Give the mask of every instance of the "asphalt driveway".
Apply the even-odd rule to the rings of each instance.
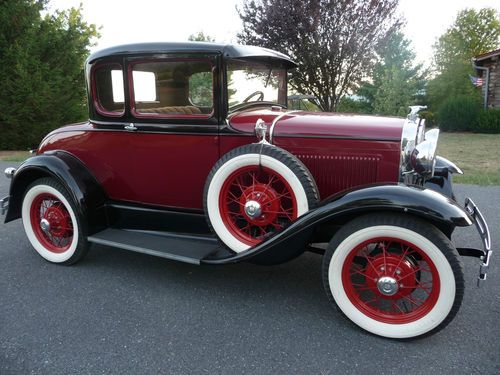
[[[307,254],[282,266],[264,267],[247,264],[219,267],[200,267],[99,246],[93,247],[84,261],[71,267],[52,265],[40,258],[30,247],[19,220],[8,224],[0,224],[0,374],[111,374],[151,374],[164,373],[187,374],[344,374],[402,374],[500,374],[500,256],[495,255],[485,288],[477,289],[475,283],[478,271],[478,260],[463,257],[466,274],[466,292],[462,308],[453,322],[437,335],[412,342],[398,342],[369,335],[345,320],[328,302],[321,283],[321,255]],[[461,202],[467,196],[471,196],[483,211],[492,231],[494,247],[500,251],[500,188],[456,185],[456,192]],[[453,239],[463,246],[478,246],[479,239],[474,229],[458,230]],[[7,195],[8,181],[2,174],[0,178],[0,196]],[[14,164],[0,162],[0,171]]]

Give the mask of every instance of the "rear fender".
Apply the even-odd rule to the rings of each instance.
[[[286,251],[293,252],[306,246],[314,230],[326,224],[334,223],[341,225],[354,218],[369,213],[391,212],[418,217],[434,225],[449,236],[457,226],[468,226],[472,224],[472,220],[468,213],[454,201],[447,197],[432,190],[402,185],[379,185],[344,192],[333,196],[322,202],[319,206],[300,217],[286,229],[254,247],[245,251],[223,259],[205,259],[204,263],[215,264],[234,263],[249,259],[269,251]]]
[[[89,235],[105,228],[106,224],[105,206],[106,194],[100,185],[84,164],[74,156],[64,151],[50,151],[43,154],[27,159],[17,170],[13,177],[10,187],[9,208],[7,212],[5,222],[9,222],[21,217],[22,201],[27,188],[35,180],[45,177],[52,177],[59,181],[67,190],[72,197],[75,204],[77,212],[86,228]]]

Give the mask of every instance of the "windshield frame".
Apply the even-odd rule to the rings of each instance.
[[[287,108],[288,84],[288,80],[289,66],[286,65],[286,61],[274,58],[242,57],[234,59],[232,58],[228,59],[224,59],[224,65],[223,69],[224,77],[224,98],[223,102],[225,107],[225,113],[229,115],[237,111],[243,110],[254,107],[267,107],[278,106],[283,108]],[[229,106],[229,90],[228,69],[231,62],[233,61],[242,62],[248,62],[248,64],[262,64],[272,70],[281,70],[285,72],[283,80],[284,80],[284,94],[285,92],[283,103],[272,101],[250,101],[246,103],[239,103],[231,108]]]

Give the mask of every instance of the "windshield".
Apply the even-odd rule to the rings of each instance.
[[[229,108],[231,111],[242,107],[260,102],[273,103],[286,106],[286,69],[279,67],[263,63],[244,60],[230,60],[227,67]]]

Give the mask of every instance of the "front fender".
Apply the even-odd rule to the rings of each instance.
[[[17,170],[13,177],[10,187],[9,207],[6,216],[5,223],[21,218],[22,201],[26,190],[33,181],[45,177],[53,177],[63,184],[73,199],[78,214],[86,227],[88,234],[92,234],[106,227],[105,203],[106,199],[106,194],[100,185],[84,164],[74,156],[64,151],[52,151],[27,159]]]
[[[204,262],[210,264],[219,264],[234,263],[252,258],[268,251],[296,251],[298,246],[305,246],[313,231],[322,225],[332,222],[342,224],[360,215],[377,212],[392,212],[413,215],[431,223],[447,234],[451,233],[456,226],[468,226],[473,223],[468,213],[455,202],[441,194],[429,189],[399,185],[378,185],[345,192],[333,196],[322,202],[319,206],[300,217],[286,229],[254,247],[245,251],[223,259],[205,259]]]

